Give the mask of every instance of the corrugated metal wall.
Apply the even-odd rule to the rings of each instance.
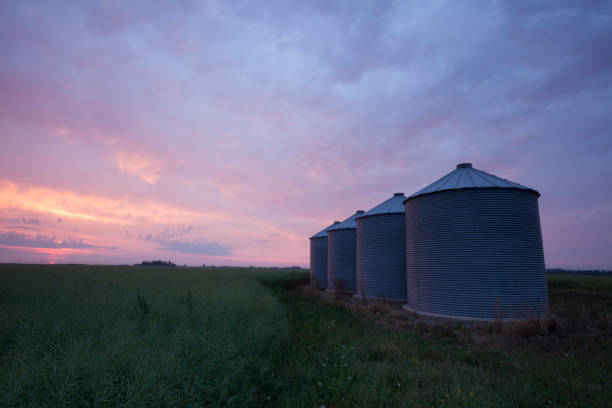
[[[357,219],[357,295],[369,298],[383,298],[397,300],[406,300],[406,280],[405,213],[390,213],[362,217]]]
[[[310,238],[310,256],[311,278],[311,285],[324,289],[327,288],[328,270],[327,272],[328,262],[328,237]]]
[[[356,230],[353,228],[349,229],[341,229],[328,231],[328,288],[333,290],[337,289],[335,283],[340,279],[344,290],[352,292],[356,291]]]
[[[534,317],[546,314],[548,310],[548,299],[537,193],[529,190],[494,188],[450,190],[419,196],[406,200],[406,259],[408,298],[408,306],[417,311],[442,315],[481,319]]]

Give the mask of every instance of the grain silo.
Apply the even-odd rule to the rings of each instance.
[[[400,301],[406,301],[406,279],[405,214],[403,202],[406,198],[403,193],[395,193],[392,197],[364,213],[356,222],[357,248],[357,286],[356,295],[360,297],[386,299]]]
[[[312,285],[322,289],[327,288],[327,281],[328,275],[327,271],[328,263],[328,237],[327,232],[333,225],[341,223],[339,221],[335,221],[334,223],[311,237],[310,238],[310,281]]]
[[[538,205],[539,192],[532,189],[473,168],[470,163],[462,163],[453,171],[405,200],[406,224],[407,308],[421,314],[478,320],[507,319],[544,316],[548,310],[548,297]]]
[[[349,292],[355,292],[356,288],[356,224],[355,219],[365,212],[359,209],[357,212],[339,224],[334,225],[328,229],[328,289],[333,291],[338,290]]]

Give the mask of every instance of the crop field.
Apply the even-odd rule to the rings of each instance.
[[[358,304],[329,297],[303,284],[308,273],[297,270],[250,268],[186,268],[14,265],[0,265],[0,407],[120,406],[210,407],[475,407],[610,406],[612,399],[612,277],[555,275],[549,278],[552,318],[518,324],[497,322],[479,327],[422,321],[385,303]]]

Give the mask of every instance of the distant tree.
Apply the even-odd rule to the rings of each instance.
[[[149,266],[168,267],[176,267],[176,265],[169,260],[167,262],[160,260],[155,260],[151,261],[143,261],[139,264],[136,265],[139,266]]]
[[[545,270],[549,274],[566,274],[589,275],[612,275],[612,270],[571,270],[559,268],[549,268]]]

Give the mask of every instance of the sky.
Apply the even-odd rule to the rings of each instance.
[[[161,258],[188,265],[309,266],[309,237],[336,220],[343,220],[359,209],[368,210],[398,192],[410,195],[453,170],[461,162],[538,190],[546,265],[550,267],[612,269],[612,1],[264,1],[23,1],[0,2],[0,262],[121,264]]]

